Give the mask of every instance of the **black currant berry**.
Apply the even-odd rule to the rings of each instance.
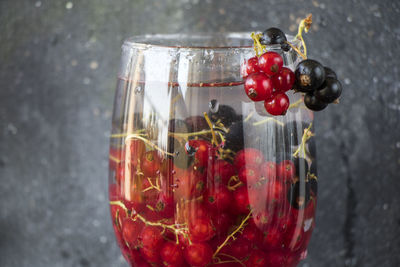
[[[233,123],[229,128],[229,132],[227,133],[225,137],[226,141],[224,146],[226,149],[230,149],[236,152],[244,148],[244,144],[243,131],[244,123],[241,121],[240,121]]]
[[[295,71],[295,87],[298,91],[305,92],[310,92],[318,88],[322,85],[325,80],[325,71],[323,66],[318,62],[311,59],[307,59],[300,62],[297,67]]]
[[[286,42],[284,41],[287,41],[286,37],[283,31],[277,28],[272,27],[264,31],[260,39],[260,43],[264,45],[278,44],[282,44]]]
[[[287,195],[289,202],[296,209],[302,209],[307,206],[307,205],[310,200],[310,184],[307,182],[297,182],[293,184],[292,184],[289,190]]]
[[[331,103],[334,101],[341,95],[342,89],[341,83],[336,79],[332,78],[327,78],[321,87],[317,89],[315,93],[315,97],[319,100],[326,103]]]
[[[209,115],[211,121],[215,123],[215,122],[220,121],[225,127],[229,127],[232,123],[238,120],[238,116],[233,108],[227,105],[220,105],[217,100],[211,100],[210,103],[210,108],[208,113],[208,117]]]
[[[180,143],[178,139],[177,139],[172,135],[175,133],[188,133],[188,127],[185,121],[177,119],[171,119],[168,124],[168,132],[169,132],[168,136],[167,151],[172,154],[173,154],[181,147],[185,145],[181,143]],[[169,156],[170,158],[173,156]]]
[[[320,101],[311,93],[307,93],[304,97],[304,102],[307,108],[314,111],[319,111],[324,109],[328,104],[325,103]]]
[[[325,72],[326,76],[326,78],[332,78],[337,79],[337,75],[336,74],[332,69],[328,67],[324,67]]]

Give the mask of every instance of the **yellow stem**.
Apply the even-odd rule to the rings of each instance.
[[[294,153],[293,152],[293,157],[298,157],[300,152],[303,152],[303,155],[305,155],[305,145],[308,140],[314,135],[310,130],[312,126],[312,123],[310,123],[309,127],[306,129],[305,129],[303,134],[301,143]]]
[[[188,239],[189,243],[191,243],[191,241],[188,235],[188,228],[186,227],[179,228],[177,224],[170,225],[159,222],[152,222],[147,220],[142,216],[139,214],[137,214],[134,219],[135,221],[137,217],[138,218],[144,223],[147,225],[154,226],[158,226],[163,228],[163,232],[164,231],[167,229],[171,231],[177,236],[180,234],[181,234],[186,238]],[[185,224],[182,224],[182,226],[185,226]],[[178,242],[178,237],[177,240]]]
[[[117,163],[120,163],[121,161],[122,160],[111,155],[109,155],[109,159]]]
[[[268,122],[271,121],[275,121],[278,125],[283,126],[284,126],[284,123],[279,121],[280,120],[278,120],[274,118],[270,117],[268,118],[267,118],[263,120],[253,123],[253,126],[257,126]]]
[[[260,42],[260,38],[262,35],[262,33],[257,34],[254,32],[251,33],[251,38],[253,39],[254,43],[254,49],[257,57],[259,57],[264,51],[265,50],[266,52],[266,46],[261,44]]]
[[[158,178],[156,181],[157,184],[155,186],[152,182],[150,178],[147,178],[148,182],[149,180],[150,186],[146,188],[143,190],[141,191],[143,192],[150,191],[148,190],[155,189],[160,192],[161,190],[158,184]]]
[[[171,156],[175,156],[174,155],[173,153],[170,153],[162,149],[155,144],[150,141],[147,139],[139,135],[135,134],[130,134],[126,137],[125,142],[125,143],[130,139],[137,139],[141,140],[147,144],[148,145],[164,154]]]
[[[289,108],[287,109],[295,108],[302,104],[303,103],[303,99],[301,98],[294,103],[290,104]]]
[[[291,45],[291,48],[297,52],[303,59],[307,59],[307,57],[304,53],[300,51],[301,50],[290,43],[291,42],[286,41],[286,42],[290,47]]]
[[[233,261],[219,261],[214,264],[230,263],[233,262],[231,263],[236,262],[240,264],[240,265],[246,267],[240,260],[233,256],[223,253],[219,253],[220,256],[223,256],[233,259]]]
[[[252,213],[252,211],[251,210],[248,214],[238,227],[229,235],[227,237],[223,243],[219,246],[218,247],[214,253],[213,256],[214,258],[224,246],[228,243],[229,239],[233,239],[235,238],[234,236],[237,232],[241,231],[245,224],[250,218]]]
[[[246,122],[254,115],[254,111],[250,112],[248,116],[244,119],[244,122]]]
[[[124,133],[122,134],[111,134],[111,136],[109,137],[114,138],[120,138],[124,137],[128,135],[128,133]],[[141,129],[142,130],[135,131],[134,134],[140,135],[144,135],[144,136],[147,134],[143,133],[141,133],[145,131],[145,129]]]
[[[206,121],[210,128],[212,135],[212,143],[217,146],[218,146],[218,144],[213,126],[209,117],[207,113],[205,112],[203,113]]]
[[[296,36],[294,37],[300,40],[304,50],[304,54],[307,59],[307,50],[305,42],[302,35],[303,31],[308,32],[311,26],[312,22],[312,14],[309,14],[308,16],[299,23],[298,32]]]
[[[120,207],[124,209],[125,212],[128,212],[128,210],[124,204],[120,201],[110,201],[109,204],[111,205],[115,205]]]

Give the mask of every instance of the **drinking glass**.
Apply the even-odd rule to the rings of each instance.
[[[122,56],[115,96],[110,143],[109,180],[109,194],[111,215],[117,241],[124,256],[131,266],[296,266],[306,255],[306,250],[315,222],[315,211],[317,195],[317,180],[313,126],[313,113],[304,107],[300,94],[288,92],[291,104],[285,116],[270,116],[265,110],[263,102],[253,102],[245,94],[242,75],[244,62],[255,55],[249,33],[229,33],[214,35],[145,35],[127,39],[122,46]],[[294,50],[282,51],[279,45],[269,45],[266,50],[278,52],[283,58],[285,66],[293,70],[300,59]],[[286,36],[292,44],[298,45],[292,36]]]

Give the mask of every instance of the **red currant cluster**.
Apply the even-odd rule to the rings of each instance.
[[[316,191],[308,180],[301,188],[299,178],[310,172],[304,159],[286,156],[276,161],[266,160],[262,152],[254,148],[242,148],[231,157],[224,154],[210,137],[211,131],[205,129],[208,125],[197,116],[184,121],[174,120],[171,131],[181,131],[186,128],[199,131],[172,132],[173,136],[168,142],[174,147],[164,151],[140,134],[126,137],[125,147],[110,149],[110,167],[115,174],[115,182],[110,185],[110,202],[113,225],[118,242],[125,257],[133,266],[175,266],[179,267],[196,266],[224,266],[271,267],[294,266],[299,262],[310,238],[314,222]],[[223,112],[214,114],[213,120],[221,121],[228,125],[237,116],[231,115],[227,116],[229,108],[222,108]],[[201,121],[194,126],[185,127],[190,123]]]
[[[291,89],[295,81],[295,75],[289,68],[283,67],[283,59],[277,52],[267,52],[258,57],[251,58],[244,64],[242,73],[245,80],[245,85],[244,85],[246,93],[251,100],[256,101],[265,101],[264,105],[268,113],[272,115],[284,115],[289,107],[290,103],[286,92]]]

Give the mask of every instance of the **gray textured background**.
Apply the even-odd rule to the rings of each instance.
[[[166,33],[200,31],[207,32],[224,31],[259,30],[276,25],[288,32],[296,30],[296,19],[312,11],[315,21],[312,33],[306,35],[310,56],[337,70],[345,88],[340,106],[331,107],[315,116],[319,157],[320,189],[317,227],[309,248],[309,258],[299,266],[365,266],[400,267],[400,83],[399,79],[400,1],[323,0],[305,1],[272,0],[268,1],[221,0],[217,1],[185,0],[138,0],[34,1],[0,0],[0,266],[75,266],[126,266],[115,243],[109,217],[106,196],[108,139],[113,98],[120,53],[120,46],[124,37],[144,33]]]

